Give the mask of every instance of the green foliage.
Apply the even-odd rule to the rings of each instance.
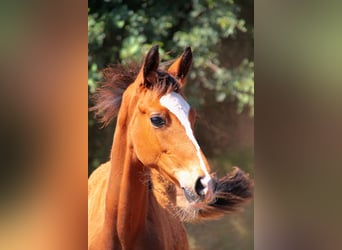
[[[134,61],[140,60],[146,51],[154,44],[159,44],[161,51],[161,57],[165,60],[172,58],[180,53],[188,44],[192,47],[195,58],[191,76],[193,84],[192,89],[201,86],[207,89],[216,91],[216,101],[221,102],[227,98],[236,100],[239,113],[247,106],[252,114],[254,105],[253,99],[254,91],[254,65],[247,57],[235,68],[224,67],[219,55],[225,45],[224,42],[228,37],[233,39],[237,32],[253,32],[246,27],[245,20],[238,18],[240,6],[231,0],[200,0],[187,2],[181,1],[106,1],[102,2],[94,1],[89,2],[88,28],[89,46],[89,89],[92,94],[101,76],[98,70],[111,63]],[[190,91],[190,95],[195,91]]]
[[[216,91],[216,100],[221,103],[227,96],[231,96],[237,99],[237,110],[240,114],[242,112],[245,106],[251,107],[250,114],[253,115],[254,99],[254,63],[247,60],[244,60],[237,68],[230,70],[223,68],[219,68],[214,72],[213,78],[217,80],[215,86],[209,85],[208,88],[214,87]]]

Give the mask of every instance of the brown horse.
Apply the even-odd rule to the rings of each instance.
[[[189,248],[183,221],[195,221],[214,218],[238,209],[241,204],[252,196],[252,184],[247,175],[237,168],[231,173],[218,180],[212,172],[193,134],[192,128],[195,120],[195,112],[184,99],[182,90],[192,62],[192,53],[190,47],[186,48],[182,55],[174,61],[167,70],[159,70],[159,57],[158,46],[154,46],[148,53],[140,70],[130,68],[116,67],[105,69],[103,86],[97,90],[94,98],[96,104],[92,109],[104,124],[108,124],[117,114],[117,121],[110,161],[97,168],[89,179],[88,194],[88,249],[99,249],[103,250],[116,249],[177,249],[184,250]]]

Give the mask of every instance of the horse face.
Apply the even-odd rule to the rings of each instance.
[[[183,189],[185,196],[189,202],[197,202],[206,198],[213,192],[215,184],[210,175],[210,170],[207,162],[194,136],[192,128],[195,121],[195,112],[186,101],[182,95],[176,91],[179,87],[183,87],[191,62],[192,55],[190,49],[186,50],[181,57],[172,64],[167,73],[163,73],[167,82],[163,84],[170,86],[176,82],[175,91],[166,91],[163,95],[153,90],[158,88],[157,84],[161,82],[158,78],[161,74],[157,72],[158,65],[154,60],[159,60],[158,49],[152,48],[145,60],[144,65],[141,71],[142,79],[139,88],[139,98],[136,111],[133,115],[130,131],[134,149],[138,159],[145,165],[156,169],[163,175],[179,187]]]
[[[160,97],[151,92],[147,91],[144,98],[139,101],[137,110],[134,115],[131,130],[132,139],[135,153],[140,161],[146,166],[153,167],[183,190],[186,197],[190,202],[194,202],[203,199],[206,194],[214,188],[214,183],[210,176],[210,170],[207,162],[193,134],[192,128],[195,121],[196,115],[194,111],[180,94],[175,92],[171,92]]]

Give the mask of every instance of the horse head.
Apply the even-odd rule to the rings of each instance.
[[[178,192],[178,204],[175,204],[183,220],[193,221],[199,219],[211,218],[229,212],[235,211],[239,205],[252,196],[252,184],[247,175],[236,167],[233,172],[219,180],[212,171],[194,135],[193,131],[196,115],[195,110],[190,107],[183,94],[182,90],[186,83],[186,79],[192,63],[192,53],[191,48],[187,47],[180,57],[175,60],[167,70],[159,70],[159,57],[158,46],[154,46],[148,53],[133,84],[128,87],[132,90],[126,91],[131,97],[128,106],[134,105],[134,109],[130,115],[129,131],[128,136],[132,145],[131,149],[142,165],[153,169],[183,192]]]

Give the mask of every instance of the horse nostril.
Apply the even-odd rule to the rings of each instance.
[[[205,195],[204,188],[205,190],[205,186],[202,184],[201,179],[203,178],[199,177],[196,182],[195,185],[195,189],[196,193],[200,196],[204,196]]]

